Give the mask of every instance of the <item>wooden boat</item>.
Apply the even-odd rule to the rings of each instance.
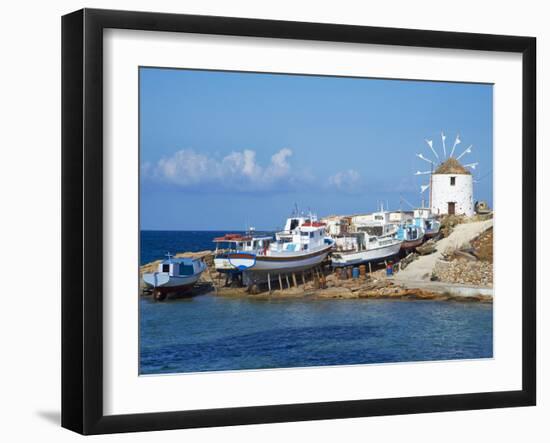
[[[333,267],[339,267],[355,265],[371,262],[376,263],[381,262],[398,254],[401,247],[402,240],[397,239],[395,233],[379,236],[369,235],[366,231],[353,234],[348,234],[347,236],[336,239],[336,249],[331,256]]]
[[[226,234],[221,237],[214,238],[213,242],[217,245],[214,256],[214,263],[216,271],[222,273],[233,273],[242,271],[235,259],[232,263],[229,259],[229,255],[236,253],[258,254],[265,253],[273,240],[273,236],[267,235],[258,235],[250,231],[245,234]]]
[[[161,262],[158,266],[158,271],[151,273],[145,273],[142,278],[148,286],[153,288],[153,294],[156,300],[163,300],[169,293],[184,292],[190,290],[199,279],[201,275],[206,269],[206,265],[201,259],[187,258],[174,258],[169,254],[167,254],[167,259]]]
[[[227,254],[228,261],[234,268],[245,273],[272,273],[273,275],[301,271],[312,268],[320,264],[327,256],[331,250],[334,243],[332,239],[326,236],[326,227],[324,223],[318,222],[315,216],[292,217],[287,220],[284,230],[275,234],[276,241],[270,243],[269,247],[252,252],[243,251],[231,252]]]
[[[398,227],[396,238],[402,241],[401,245],[401,249],[405,251],[411,250],[421,245],[424,240],[425,234],[423,227],[420,227],[413,223],[404,223]]]
[[[414,224],[424,230],[425,239],[428,239],[436,237],[439,235],[441,226],[440,222],[434,216],[429,208],[419,208],[414,210]]]

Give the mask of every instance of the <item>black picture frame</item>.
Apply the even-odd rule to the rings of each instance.
[[[432,31],[191,15],[83,9],[64,16],[62,20],[62,426],[83,434],[93,434],[327,419],[536,405],[536,400],[536,56],[536,38],[525,37]],[[523,75],[522,120],[522,197],[523,247],[522,272],[522,390],[493,392],[299,404],[291,404],[107,416],[103,412],[102,274],[103,258],[103,180],[103,97],[103,30],[108,28],[275,38],[406,46],[512,52],[522,54]]]

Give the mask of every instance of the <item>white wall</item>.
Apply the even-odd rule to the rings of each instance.
[[[431,208],[434,215],[448,214],[448,202],[455,202],[455,213],[470,216],[474,214],[473,193],[473,180],[471,175],[463,174],[433,174],[431,179],[432,193],[432,199]],[[451,178],[455,177],[455,184],[451,186]]]
[[[448,3],[437,0],[424,1],[358,2],[347,0],[332,2],[282,0],[263,2],[239,0],[189,0],[185,2],[130,0],[42,1],[6,1],[2,6],[0,92],[1,133],[0,188],[1,192],[0,267],[3,271],[0,314],[0,335],[2,354],[0,374],[1,436],[3,441],[65,442],[84,439],[58,427],[60,397],[60,15],[84,6],[267,18],[490,33],[533,35],[539,37],[538,80],[538,146],[541,153],[542,138],[550,120],[550,87],[541,88],[543,77],[550,77],[550,31],[545,3],[532,0],[517,2],[482,2],[470,0]],[[544,281],[544,288],[539,287],[539,407],[401,416],[152,433],[98,437],[92,441],[162,442],[167,441],[257,442],[306,441],[326,442],[343,441],[472,442],[481,441],[516,442],[521,441],[548,442],[550,409],[549,358],[550,323],[546,321],[549,303],[541,294],[548,295],[550,286]],[[28,259],[29,255],[41,258],[30,276],[14,263]],[[539,272],[550,264],[539,252]],[[539,240],[540,249],[550,249],[548,236]],[[547,205],[544,209],[547,220],[550,215]],[[550,190],[545,178],[546,197]],[[545,169],[550,171],[547,155]]]
[[[359,225],[367,223],[371,223],[374,219],[374,214],[364,214],[360,215],[356,215],[351,217],[351,223],[355,225]]]

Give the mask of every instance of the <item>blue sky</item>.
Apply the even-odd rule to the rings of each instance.
[[[427,183],[427,176],[415,176],[414,172],[430,170],[430,164],[416,157],[418,153],[434,158],[424,139],[432,139],[435,149],[442,155],[441,131],[445,133],[448,154],[459,132],[461,143],[456,146],[455,157],[472,144],[472,152],[461,159],[463,163],[480,162],[474,173],[474,199],[492,201],[492,119],[493,89],[491,85],[397,80],[246,73],[149,68],[140,68],[140,141],[141,229],[206,230],[243,229],[247,223],[264,230],[280,227],[295,205],[320,215],[361,213],[375,210],[381,201],[387,202],[391,209],[398,209],[402,198],[415,206],[421,203],[420,185]]]

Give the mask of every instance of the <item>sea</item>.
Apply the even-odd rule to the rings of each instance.
[[[453,301],[360,299],[292,300],[258,300],[218,297],[214,294],[205,294],[192,297],[155,302],[149,297],[141,297],[139,313],[140,355],[140,374],[160,374],[276,368],[308,367],[491,358],[493,354],[493,315],[492,304]],[[141,231],[141,264],[163,258],[166,252],[199,251],[213,248],[212,239],[225,233],[221,231]]]

